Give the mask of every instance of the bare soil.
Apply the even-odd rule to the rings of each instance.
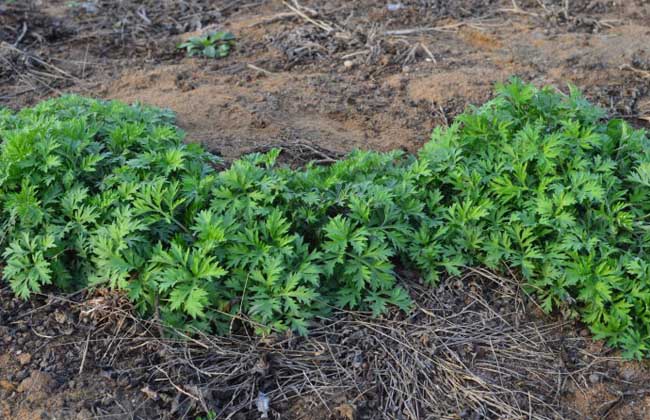
[[[280,145],[289,150],[288,163],[336,158],[355,148],[386,150],[399,148],[413,152],[426,142],[433,127],[447,124],[470,104],[479,104],[491,97],[494,84],[515,75],[540,85],[549,83],[566,92],[568,82],[576,85],[614,117],[624,118],[637,127],[650,127],[650,1],[562,0],[419,0],[385,1],[363,0],[274,0],[96,1],[35,0],[19,2],[0,1],[0,104],[17,109],[66,92],[172,108],[189,141],[199,142],[228,160],[249,152]],[[117,296],[77,295],[68,300],[47,296],[20,303],[3,290],[0,303],[0,418],[16,419],[49,418],[193,418],[205,408],[223,407],[223,418],[259,418],[255,405],[259,390],[271,395],[271,415],[277,418],[426,418],[512,418],[513,413],[492,407],[487,390],[481,398],[460,392],[453,401],[440,400],[447,413],[431,411],[426,399],[441,396],[434,392],[420,397],[422,404],[403,403],[408,396],[390,393],[399,386],[381,386],[399,366],[420,366],[414,358],[391,364],[391,352],[378,353],[374,362],[358,369],[342,350],[333,351],[327,362],[341,367],[327,372],[339,376],[291,390],[279,389],[277,375],[255,373],[254,366],[270,352],[284,355],[275,367],[296,381],[300,373],[314,381],[313,366],[296,357],[310,340],[286,352],[286,344],[260,344],[255,340],[228,343],[249,358],[248,377],[228,384],[195,370],[167,369],[180,359],[173,344],[155,340],[156,334],[131,318],[112,316],[129,307]],[[650,419],[650,390],[644,385],[650,378],[646,363],[624,363],[601,343],[592,343],[583,327],[556,317],[540,317],[528,305],[496,304],[486,295],[481,299],[517,316],[517,329],[523,324],[545,332],[537,357],[529,365],[488,352],[481,356],[499,364],[497,377],[476,371],[477,351],[490,348],[482,340],[462,339],[477,350],[457,353],[456,362],[491,385],[499,384],[509,391],[496,399],[509,407],[525,407],[539,418]],[[188,37],[216,29],[234,32],[238,45],[229,57],[218,60],[185,57],[175,46]],[[380,343],[398,354],[397,340],[404,340],[417,325],[433,326],[416,318],[393,326],[390,335],[365,318],[348,326],[363,332],[349,344],[363,354]],[[112,302],[105,318],[89,319],[81,315],[88,302],[99,297]],[[418,378],[403,381],[444,390],[453,375],[430,383]],[[533,362],[554,359],[563,362],[541,374]],[[420,307],[433,312],[439,303],[424,299]],[[135,346],[124,344],[134,337],[145,337]],[[204,358],[214,357],[214,348],[209,344]],[[479,294],[490,294],[491,287],[480,287]],[[453,360],[452,353],[443,352],[442,360]],[[324,321],[323,331],[337,330]],[[315,334],[315,343],[330,340]],[[514,344],[503,337],[501,348]],[[526,394],[528,402],[512,397]],[[508,377],[509,369],[521,376]],[[463,303],[450,309],[462,311]]]

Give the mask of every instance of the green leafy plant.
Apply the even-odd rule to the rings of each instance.
[[[200,36],[190,38],[185,42],[178,45],[177,49],[185,49],[189,57],[196,56],[201,56],[209,58],[222,58],[228,56],[231,50],[234,45],[235,37],[232,33],[220,31],[218,32],[213,32]]]
[[[298,171],[276,164],[280,151],[244,156],[220,172],[214,168],[215,157],[193,144],[185,144],[168,111],[70,96],[51,100],[17,113],[0,110],[0,246],[4,260],[4,277],[18,296],[25,298],[44,287],[75,288],[97,284],[124,290],[142,313],[158,313],[168,323],[183,328],[192,327],[228,333],[237,319],[244,319],[260,333],[291,330],[307,335],[311,319],[337,307],[369,311],[378,316],[395,306],[407,312],[412,302],[395,275],[395,265],[417,269],[425,280],[434,284],[441,276],[458,274],[466,267],[481,265],[497,270],[513,269],[522,274],[527,288],[548,312],[557,308],[579,317],[597,337],[623,349],[625,357],[640,358],[650,354],[650,177],[650,145],[645,133],[619,120],[604,120],[602,111],[588,103],[573,87],[567,96],[549,88],[538,89],[516,79],[497,87],[497,97],[479,108],[471,108],[446,129],[437,129],[418,155],[358,151],[329,166],[310,165]]]

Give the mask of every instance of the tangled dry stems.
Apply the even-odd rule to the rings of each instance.
[[[448,279],[434,289],[404,278],[418,306],[408,315],[396,312],[382,319],[374,319],[367,313],[338,311],[311,330],[310,337],[279,335],[260,337],[239,334],[223,337],[169,330],[153,321],[144,321],[133,315],[127,300],[111,291],[81,303],[80,318],[93,318],[98,326],[88,343],[105,347],[103,364],[115,367],[115,373],[120,374],[120,360],[134,353],[149,355],[146,366],[129,367],[129,374],[137,374],[148,386],[142,391],[169,404],[169,418],[189,418],[198,411],[214,411],[218,418],[236,418],[237,412],[257,415],[256,403],[261,394],[271,401],[271,412],[301,409],[295,417],[311,418],[309,412],[340,414],[344,406],[358,418],[413,419],[435,418],[442,419],[475,418],[541,419],[564,418],[573,415],[560,403],[566,383],[572,381],[580,389],[590,368],[607,360],[580,350],[589,365],[572,365],[562,356],[568,346],[580,347],[582,337],[569,344],[561,333],[567,322],[540,320],[530,315],[531,304],[516,279],[499,276],[482,269],[473,269],[460,278]],[[246,319],[235,319],[233,331],[245,331]],[[164,339],[158,334],[164,328]]]

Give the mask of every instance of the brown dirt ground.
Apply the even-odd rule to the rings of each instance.
[[[412,0],[392,1],[302,0],[297,3],[275,0],[97,1],[35,0],[20,2],[0,1],[0,104],[17,109],[64,92],[147,103],[173,109],[188,138],[229,159],[254,150],[298,142],[316,147],[326,155],[337,156],[355,148],[418,150],[434,126],[447,124],[469,104],[479,104],[491,96],[494,83],[515,75],[538,84],[553,84],[563,90],[572,82],[613,115],[640,127],[650,127],[650,2],[646,0],[613,1],[601,0]],[[79,374],[79,365],[66,366],[66,360],[78,360],[90,330],[72,316],[46,312],[44,333],[31,323],[15,322],[16,313],[36,304],[12,303],[3,295],[2,335],[11,339],[0,340],[0,418],[19,419],[44,418],[87,418],[134,413],[134,418],[158,418],[166,403],[151,400],[147,393],[104,372],[106,365],[136,366],[142,359],[104,360]],[[619,363],[600,344],[584,351],[610,359],[582,383],[572,382],[561,401],[581,414],[575,418],[650,419],[650,390],[640,385],[650,380],[646,363]],[[190,36],[215,28],[230,30],[238,37],[236,50],[223,60],[190,59],[175,50],[176,44]],[[295,14],[287,4],[300,7],[302,15]],[[390,11],[386,4],[399,4],[398,10]]]

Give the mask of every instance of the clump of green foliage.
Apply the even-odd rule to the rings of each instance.
[[[214,169],[214,157],[195,144],[183,144],[181,132],[173,125],[170,113],[150,108],[67,96],[13,114],[5,110],[0,116],[0,198],[2,227],[0,237],[5,262],[4,275],[17,295],[24,298],[50,284],[65,289],[101,284],[124,290],[142,311],[151,311],[158,301],[162,317],[172,324],[226,330],[233,314],[244,312],[262,329],[291,329],[306,333],[308,320],[332,305],[369,308],[380,314],[389,303],[408,308],[408,295],[395,284],[390,258],[394,252],[389,240],[401,245],[406,239],[392,226],[405,211],[392,190],[383,198],[370,196],[381,187],[370,185],[382,167],[399,170],[389,155],[359,154],[328,169],[311,168],[300,174],[273,165],[280,151],[248,156],[221,173]],[[382,201],[358,214],[351,207],[365,194],[370,202]],[[383,205],[392,212],[379,220]],[[392,180],[386,171],[385,182]]]
[[[644,131],[633,130],[622,120],[603,121],[603,111],[587,103],[574,87],[566,97],[549,88],[540,90],[516,80],[498,88],[499,97],[461,116],[448,131],[437,130],[420,154],[420,161],[431,173],[421,187],[428,191],[441,191],[447,226],[451,231],[442,242],[444,248],[452,246],[457,254],[463,255],[462,265],[484,264],[497,269],[504,263],[519,270],[547,311],[559,306],[576,310],[597,338],[606,339],[610,345],[624,347],[626,356],[639,358],[648,352],[650,340],[650,259],[647,252],[650,244],[650,226],[647,219],[650,209],[650,145]]]
[[[177,49],[185,49],[188,56],[201,56],[209,58],[222,58],[229,55],[235,41],[235,37],[232,33],[220,31],[218,32],[213,32],[200,36],[190,38],[185,42],[178,45]]]
[[[466,266],[484,265],[499,271],[507,266],[519,271],[546,311],[560,307],[579,315],[597,337],[625,350],[625,356],[640,358],[650,349],[650,225],[650,149],[646,135],[620,120],[604,121],[602,111],[586,102],[573,87],[567,96],[548,88],[539,89],[515,79],[497,88],[498,97],[463,114],[448,129],[437,129],[417,157],[400,153],[355,152],[331,166],[311,166],[298,171],[275,164],[279,151],[245,156],[221,172],[214,168],[215,157],[193,144],[185,144],[168,111],[70,96],[54,99],[18,113],[0,111],[0,244],[5,262],[4,276],[18,296],[25,297],[51,283],[63,289],[102,284],[125,290],[140,310],[152,313],[156,307],[168,323],[226,332],[234,315],[245,314],[261,332],[290,329],[306,334],[311,319],[333,307],[368,310],[379,316],[393,304],[407,311],[412,302],[393,272],[396,264],[417,269],[432,284],[442,275],[457,274]]]

